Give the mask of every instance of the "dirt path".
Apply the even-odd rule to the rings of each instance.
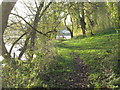
[[[82,61],[84,60],[82,60],[77,56],[76,55],[74,62],[74,66],[73,71],[70,76],[69,81],[70,82],[66,82],[67,89],[68,88],[88,88],[89,83],[88,74],[88,69],[87,65],[84,65],[86,64]]]

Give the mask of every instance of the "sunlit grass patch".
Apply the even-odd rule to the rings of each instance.
[[[67,65],[68,65],[72,64],[74,55],[70,54],[71,53],[75,54],[81,58],[79,59],[81,59],[89,66],[90,80],[94,82],[91,84],[96,85],[93,87],[102,87],[106,86],[104,85],[105,83],[107,87],[114,87],[114,85],[110,82],[109,78],[112,77],[111,80],[112,82],[116,81],[118,77],[115,75],[117,75],[116,72],[118,72],[118,61],[117,52],[119,39],[117,34],[111,33],[113,34],[108,34],[98,35],[90,37],[86,37],[81,39],[82,38],[75,38],[71,40],[67,40],[62,42],[63,43],[57,43],[56,48],[57,48],[59,53],[63,58],[60,60],[59,65],[61,65],[63,67]],[[93,77],[96,76],[97,74],[97,77]],[[119,81],[118,79],[117,83]],[[66,63],[69,62],[71,63]],[[113,74],[114,72],[114,76]]]

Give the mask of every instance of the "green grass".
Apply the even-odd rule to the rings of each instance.
[[[114,80],[118,80],[119,83],[116,84],[120,84],[120,79],[118,79],[116,72],[117,71],[119,71],[118,64],[118,62],[117,62],[119,58],[118,55],[118,49],[119,51],[118,43],[119,41],[118,34],[114,33],[103,33],[105,34],[96,35],[91,37],[79,38],[75,38],[71,40],[59,41],[57,39],[55,46],[58,50],[58,52],[62,57],[59,64],[60,64],[63,66],[61,67],[72,66],[73,61],[74,61],[73,57],[75,57],[70,53],[74,53],[73,52],[78,55],[79,55],[82,60],[84,60],[84,61],[90,68],[89,67],[90,75],[91,82],[94,86],[95,87],[103,87],[114,88],[116,87],[112,84],[115,84]],[[110,75],[113,78],[109,80]],[[111,83],[112,79],[114,83]],[[114,75],[112,74],[115,73]],[[103,83],[102,80],[102,79],[103,79]],[[70,71],[72,71],[71,69]],[[117,67],[114,67],[115,66]],[[104,85],[105,84],[107,85]]]

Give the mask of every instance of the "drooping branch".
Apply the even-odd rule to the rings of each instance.
[[[20,36],[12,45],[10,49],[9,54],[11,54],[13,48],[18,41],[29,32],[26,32]]]
[[[62,17],[60,17],[60,20],[58,21],[58,23],[55,21],[55,22],[53,22],[53,25],[55,25],[53,28],[53,29],[45,33],[45,35],[49,34],[49,33],[57,32],[56,28],[59,26],[63,18],[65,18],[66,17],[66,15],[63,16]],[[56,25],[55,25],[56,24]]]

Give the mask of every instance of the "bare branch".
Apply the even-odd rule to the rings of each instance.
[[[52,2],[49,2],[48,4],[44,9],[39,17],[40,18],[41,18],[47,9],[47,7],[48,9],[51,3],[52,5]]]
[[[10,14],[17,16],[22,19],[22,20],[26,22],[26,24],[27,24],[34,30],[40,34],[45,35],[43,36],[47,36],[45,34],[41,32],[36,29],[29,23],[22,17],[16,14],[12,13]]]
[[[36,7],[37,9],[38,7],[36,0],[34,0]]]
[[[32,14],[33,16],[34,14],[32,10],[31,10],[30,6],[28,6],[23,0],[23,3],[28,9]]]

